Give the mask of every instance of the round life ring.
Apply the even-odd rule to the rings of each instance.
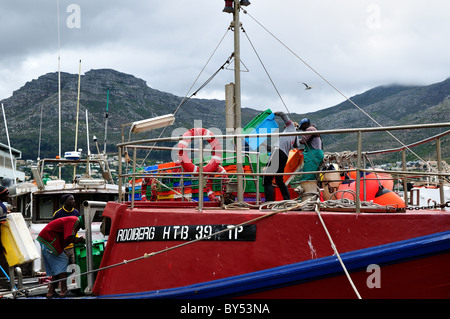
[[[211,138],[206,141],[210,144],[212,151],[212,155],[211,159],[208,164],[203,167],[204,172],[215,172],[222,161],[222,156],[221,147],[220,143],[209,130],[202,128],[193,128],[184,133],[183,136],[187,139],[180,140],[177,146],[180,150],[178,152],[178,157],[181,162],[181,165],[186,172],[198,172],[198,166],[194,164],[189,157],[186,149],[190,144],[192,139],[186,137],[199,136],[207,136]]]

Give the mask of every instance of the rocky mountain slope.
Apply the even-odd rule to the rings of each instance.
[[[134,121],[174,112],[183,98],[148,87],[144,80],[110,69],[100,69],[87,71],[81,78],[78,148],[86,149],[85,109],[89,111],[89,135],[97,135],[101,150],[103,146],[107,88],[110,89],[108,135],[107,148],[108,152],[117,152],[115,145],[121,141],[122,125]],[[42,124],[41,157],[54,157],[58,152],[58,82],[57,73],[53,71],[27,83],[2,102],[5,106],[12,145],[23,152],[23,159],[37,159],[38,145],[42,111]],[[427,86],[404,86],[394,85],[378,87],[353,97],[351,99],[384,126],[408,124],[430,123],[450,121],[450,78],[442,82]],[[357,127],[371,127],[377,125],[347,101],[340,104],[313,113],[303,114],[291,114],[292,119],[298,121],[305,116],[310,118],[321,129],[331,129]],[[177,113],[174,128],[179,127],[191,128],[196,120],[202,120],[203,127],[216,127],[223,131],[225,127],[224,101],[199,99],[192,98]],[[62,152],[74,150],[78,77],[77,74],[61,73],[62,109]],[[354,137],[341,135],[336,137],[324,136],[324,142],[327,151],[352,150],[356,148]],[[367,134],[364,139],[369,150],[399,146],[386,135]],[[419,131],[413,135],[409,132],[397,132],[394,134],[407,143],[419,140],[431,134]],[[245,108],[241,111],[243,126],[261,111]],[[444,158],[449,159],[450,155],[447,138],[443,142]],[[139,137],[153,137],[159,134],[159,130],[152,133],[144,133]],[[128,140],[129,126],[124,126],[124,138]],[[0,136],[6,137],[4,127],[1,125]],[[434,150],[422,150],[424,155]],[[436,129],[433,133],[441,132],[445,129]],[[6,138],[0,138],[1,142],[6,143]],[[91,141],[91,151],[95,147]],[[164,135],[170,135],[171,130]]]

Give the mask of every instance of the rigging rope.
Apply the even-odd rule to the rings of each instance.
[[[160,181],[159,180],[157,177],[152,177],[151,179],[155,181],[161,185],[162,186],[172,191],[191,202],[196,202],[195,200],[189,197],[185,194],[183,194],[179,192],[175,189],[167,185]]]
[[[316,204],[315,211],[323,227],[330,242],[331,246],[343,269],[346,275],[349,282],[358,298],[358,299],[362,299],[348,272],[346,267],[341,258],[339,253],[329,232],[323,220],[319,210],[319,203],[317,202]]]
[[[233,52],[231,55],[223,65],[198,89],[192,94],[188,97],[189,93],[197,82],[200,77],[216,52],[222,43],[231,27],[228,27],[226,31],[205,64],[192,84],[185,95],[180,103],[174,111],[173,115],[175,115],[181,107],[183,105],[190,99],[194,96],[202,89],[208,84],[209,84],[214,77],[219,73],[219,71],[223,70],[226,64],[231,62],[230,59],[234,56]],[[157,144],[154,142],[151,149],[150,149],[145,157],[142,161],[140,166],[141,168],[145,161],[152,151],[154,146]],[[167,127],[164,127],[160,133],[158,137],[159,139],[164,133]]]
[[[252,19],[259,25],[277,41],[297,58],[312,71],[331,87],[338,93],[353,105],[371,120],[378,126],[382,128],[382,125],[366,112],[351,99],[348,97],[340,90],[328,80],[319,72],[311,65],[297,54],[270,31],[250,14],[247,10],[243,10],[243,13],[248,15]],[[419,159],[426,163],[429,168],[437,172],[437,169],[433,168],[430,164],[423,159],[415,152],[389,131],[386,131],[388,134]]]
[[[268,71],[266,67],[262,61],[257,51],[249,37],[246,31],[242,26],[241,28],[243,32],[250,44],[254,51],[264,70],[269,79],[273,86],[276,92],[284,106],[289,114],[291,114],[291,113],[283,99],[280,93]]]

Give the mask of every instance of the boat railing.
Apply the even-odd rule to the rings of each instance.
[[[45,167],[50,164],[55,165],[60,168],[65,166],[69,167],[73,167],[73,180],[82,186],[97,185],[101,182],[102,185],[108,183],[114,184],[114,180],[113,180],[107,159],[103,154],[96,154],[92,155],[88,155],[85,159],[49,158],[45,158],[38,161],[37,166],[32,167],[32,171],[37,184],[38,184],[40,189],[44,188],[42,181]],[[102,171],[102,179],[95,179],[91,177],[91,172],[90,165],[97,165]],[[76,180],[76,167],[84,167],[84,171],[81,171],[83,176],[88,178]]]
[[[363,172],[381,172],[377,168],[367,168],[367,156],[398,152],[402,152],[402,170],[390,170],[386,171],[396,179],[403,179],[403,190],[407,189],[408,179],[418,176],[436,177],[440,188],[440,195],[441,203],[444,203],[444,182],[450,178],[450,173],[444,171],[442,164],[442,156],[441,139],[450,134],[449,130],[423,140],[396,148],[374,151],[363,151],[363,133],[400,131],[405,130],[433,129],[450,127],[450,122],[414,125],[404,125],[383,127],[355,128],[316,131],[315,135],[342,134],[354,134],[357,142],[357,148],[351,157],[355,162],[351,167],[335,170],[340,173],[355,171],[356,194],[360,194],[361,180],[365,178]],[[176,142],[188,138],[181,136],[135,140],[118,144],[119,178],[119,190],[122,191],[122,185],[127,180],[131,180],[131,206],[134,207],[134,197],[136,179],[145,177],[154,178],[190,178],[198,180],[199,193],[198,208],[201,212],[203,208],[203,193],[205,179],[212,177],[216,179],[231,179],[241,175],[253,180],[257,186],[257,194],[256,203],[259,204],[259,178],[266,175],[285,175],[298,176],[306,173],[302,171],[286,173],[267,173],[261,172],[260,160],[262,153],[258,151],[254,152],[242,151],[248,161],[257,165],[255,171],[247,172],[231,172],[223,173],[221,177],[217,177],[218,172],[203,172],[201,164],[198,172],[185,172],[181,170],[176,172],[167,172],[167,170],[160,170],[156,172],[148,173],[143,170],[137,172],[137,154],[139,150],[155,150],[178,151],[177,147],[157,146],[158,143]],[[436,142],[437,168],[434,172],[424,172],[410,171],[406,169],[406,152],[413,147],[430,142]],[[300,132],[245,134],[237,134],[215,135],[217,139],[224,141],[232,139],[236,141],[236,145],[244,145],[244,139],[263,137],[278,138],[284,136],[297,136],[310,135],[310,132],[298,131]],[[198,151],[198,158],[203,158],[204,153],[209,151],[203,149],[204,139],[210,140],[211,136],[192,136],[187,139],[198,140],[198,148],[183,148],[188,151]],[[132,156],[132,167],[130,172],[123,172],[122,161],[125,150],[131,150]],[[361,201],[357,195],[355,201],[355,211],[360,213]],[[404,203],[409,204],[408,195],[404,190]],[[306,172],[310,174],[316,174],[325,173],[322,170]],[[236,163],[244,163],[245,159],[236,158]],[[235,150],[223,150],[226,154],[235,152]],[[122,192],[118,197],[126,201]]]

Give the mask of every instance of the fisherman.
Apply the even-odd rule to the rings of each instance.
[[[75,203],[75,200],[73,195],[69,194],[65,194],[61,196],[61,202],[63,205],[61,208],[54,212],[52,220],[54,220],[62,217],[73,216],[79,217],[80,216],[80,212],[74,207]],[[64,251],[68,257],[69,259],[70,264],[75,264],[75,257],[74,250],[72,242],[71,244],[66,247],[65,247]]]
[[[75,205],[75,200],[73,195],[69,194],[66,194],[61,196],[61,202],[63,205],[61,208],[54,212],[52,220],[62,217],[73,216],[80,216],[80,212],[74,207]]]
[[[318,171],[324,157],[323,146],[322,140],[320,135],[314,134],[309,135],[303,135],[299,143],[305,145],[303,153],[304,159],[303,172]],[[302,191],[308,193],[317,191],[317,187],[316,174],[303,174],[301,176],[300,183]],[[313,132],[318,130],[315,125],[310,123],[310,119],[304,117],[300,122],[300,130],[308,132]]]
[[[266,167],[265,173],[283,173],[287,162],[290,150],[299,147],[299,143],[297,136],[281,136],[276,145],[275,145],[268,163]],[[274,176],[277,185],[280,190],[284,200],[289,200],[290,197],[288,189],[283,179],[283,175],[266,175],[263,180],[263,184],[265,192],[265,202],[274,201],[274,191],[272,183]],[[285,127],[283,133],[288,132],[295,132],[298,125],[296,122],[291,121],[287,115],[283,112],[275,112],[274,114],[282,118],[285,124]]]
[[[65,279],[67,276],[67,268],[69,264],[69,259],[64,252],[64,247],[66,247],[72,243],[84,243],[85,241],[83,237],[76,237],[76,234],[80,228],[84,228],[84,221],[82,216],[69,216],[56,219],[47,224],[39,234],[37,240],[41,246],[43,259],[47,275],[52,277],[51,281],[61,280],[61,293],[59,294],[54,290],[58,287],[59,282],[49,284],[46,296],[48,299],[56,297],[64,298],[71,295],[71,292],[67,288],[67,282]]]

